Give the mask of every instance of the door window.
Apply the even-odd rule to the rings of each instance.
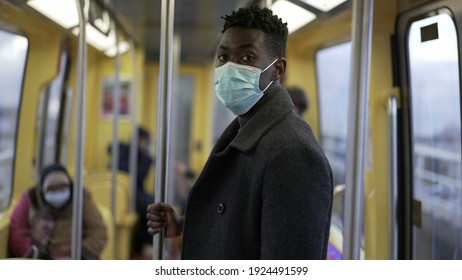
[[[456,28],[452,17],[444,12],[437,15],[418,20],[412,22],[408,31],[407,41],[410,99],[412,149],[413,237],[413,256],[417,259],[462,259],[462,216],[461,183],[461,137],[460,94],[458,42]]]

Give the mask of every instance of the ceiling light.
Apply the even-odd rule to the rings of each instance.
[[[86,41],[91,45],[97,49],[103,52],[110,57],[114,57],[116,54],[116,40],[114,31],[111,29],[107,37],[97,29],[88,23],[87,22],[86,29]],[[120,41],[119,44],[119,53],[124,53],[129,50],[130,46],[126,41]],[[74,28],[72,31],[74,35],[79,36],[79,28]]]
[[[58,24],[66,29],[77,26],[79,22],[75,0],[30,0],[26,3],[34,9]]]
[[[78,26],[79,22],[75,0],[30,0],[26,3],[34,9],[66,29],[73,28],[72,32],[77,36],[79,34],[79,30]],[[112,29],[107,36],[88,23],[86,25],[86,41],[94,47],[99,50],[106,53],[109,56],[114,56],[116,51],[115,46],[115,35]],[[95,23],[101,30],[108,30],[110,27],[110,19],[108,13],[103,13],[103,19],[97,19]],[[125,42],[119,42],[119,52],[121,53],[126,52],[129,48],[129,44]]]
[[[342,3],[348,1],[346,0],[301,0],[304,2],[322,11],[326,12],[336,7]]]
[[[105,51],[111,47],[115,45],[115,35],[113,31],[111,30],[108,36],[106,36],[98,30],[88,23],[86,25],[86,39],[87,43],[91,44],[92,46],[101,51]],[[79,28],[75,28],[72,32],[77,36],[79,35]]]
[[[125,53],[126,52],[130,49],[130,45],[127,42],[123,41],[121,42],[119,42],[119,46],[118,48],[119,54]],[[113,46],[106,50],[105,53],[106,55],[110,57],[114,57],[116,54],[116,48],[114,44]]]
[[[291,33],[310,22],[316,18],[316,15],[307,10],[306,10],[301,7],[286,0],[277,0],[271,7],[273,13],[277,15],[281,18],[283,22],[287,22],[288,26],[289,33]]]

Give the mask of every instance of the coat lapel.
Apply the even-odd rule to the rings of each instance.
[[[267,93],[266,100],[261,99],[262,103],[256,105],[260,105],[256,110],[252,110],[243,117],[248,119],[243,126],[239,130],[236,136],[233,140],[230,145],[242,152],[251,152],[266,133],[292,111],[293,105],[290,98],[285,89],[279,86],[274,90]]]

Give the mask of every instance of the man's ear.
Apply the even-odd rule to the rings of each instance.
[[[287,63],[285,58],[280,58],[275,64],[275,70],[273,73],[272,80],[279,80],[284,76],[286,69],[286,65]]]

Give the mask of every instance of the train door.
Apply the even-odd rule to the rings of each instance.
[[[404,229],[404,258],[419,259],[462,259],[462,202],[461,183],[462,177],[461,154],[461,84],[460,57],[461,49],[459,32],[462,22],[457,20],[462,14],[462,6],[460,1],[436,1],[428,5],[419,7],[400,16],[397,31],[399,44],[402,94],[402,135],[403,143],[401,151],[403,172],[402,181],[405,210]]]

